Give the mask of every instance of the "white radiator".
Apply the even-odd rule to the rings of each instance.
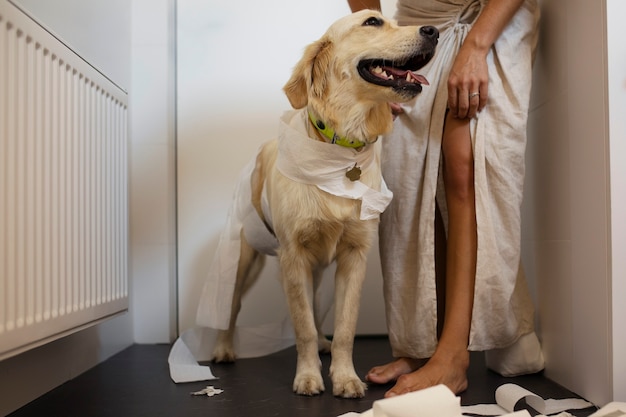
[[[103,320],[128,308],[127,276],[128,252],[128,153],[126,93],[83,60],[61,42],[8,2],[0,0],[0,360]]]

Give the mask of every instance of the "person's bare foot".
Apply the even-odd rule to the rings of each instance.
[[[418,369],[426,363],[427,359],[416,359],[403,357],[384,365],[373,367],[367,374],[365,378],[367,381],[379,384],[385,384],[389,382],[395,381],[402,375],[410,373]]]
[[[436,353],[425,365],[408,373],[401,374],[397,377],[397,381],[394,387],[385,393],[385,397],[390,397],[411,392],[441,384],[446,385],[453,393],[458,394],[466,390],[468,385],[467,376],[467,370],[469,366],[469,352],[465,351],[455,355],[448,356]]]

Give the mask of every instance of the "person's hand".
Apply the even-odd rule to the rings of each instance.
[[[402,107],[399,103],[393,102],[389,102],[390,105],[393,118],[395,120],[396,117],[401,114],[405,112],[404,111]]]
[[[488,97],[488,71],[486,59],[486,55],[481,52],[464,45],[460,50],[452,66],[448,79],[448,104],[449,110],[452,116],[459,119],[472,118],[485,107]]]

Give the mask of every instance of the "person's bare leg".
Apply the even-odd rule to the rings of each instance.
[[[443,329],[443,318],[445,309],[446,241],[445,228],[440,210],[436,206],[435,229],[435,268],[437,281],[436,285],[437,297],[437,316],[440,318],[437,323],[438,337],[440,337]],[[428,359],[418,359],[402,357],[387,364],[374,367],[369,371],[365,378],[368,381],[380,384],[384,384],[392,381],[396,381],[399,376],[415,371],[424,365]]]
[[[460,120],[447,116],[443,139],[444,167],[444,177],[448,215],[448,233],[446,267],[446,286],[444,322],[439,342],[434,354],[425,365],[416,370],[398,376],[396,385],[384,395],[388,397],[417,390],[443,383],[454,392],[459,393],[467,389],[467,370],[469,363],[468,345],[474,294],[476,263],[477,241],[473,165],[473,158],[469,132],[469,120]]]

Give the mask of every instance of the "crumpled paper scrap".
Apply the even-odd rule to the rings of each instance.
[[[222,389],[216,388],[210,385],[205,388],[199,391],[193,392],[189,394],[196,396],[207,395],[205,396],[211,397],[220,394],[225,391]]]

